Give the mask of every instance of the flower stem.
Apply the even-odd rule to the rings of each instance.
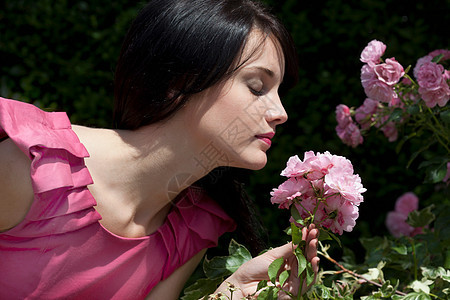
[[[412,251],[414,266],[414,280],[417,280],[418,278],[417,265],[417,261],[415,245],[414,240],[411,238],[409,239],[412,246]]]
[[[329,255],[326,251],[322,252],[323,251],[318,251],[318,253],[325,257],[328,260],[333,263],[337,266],[343,271],[359,279],[361,279],[367,282],[380,288],[382,287],[382,285],[378,283],[371,280],[365,278],[361,275],[349,270],[343,266],[331,257]],[[402,296],[406,296],[408,294],[396,290],[395,293]],[[322,249],[324,249],[322,246],[320,242],[319,242],[321,246]]]

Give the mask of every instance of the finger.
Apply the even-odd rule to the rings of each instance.
[[[318,271],[319,273],[319,268],[320,258],[316,256],[317,257],[312,258],[311,260],[312,268],[315,274],[317,275]]]

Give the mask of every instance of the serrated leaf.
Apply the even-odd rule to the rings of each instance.
[[[298,245],[302,240],[302,234],[300,229],[293,223],[291,223],[291,232],[292,240],[293,244]]]
[[[279,277],[279,281],[281,288],[285,283],[287,279],[288,279],[290,274],[288,270],[284,270],[283,273],[282,271]]]
[[[216,290],[218,285],[222,282],[222,278],[211,279],[207,279],[203,278],[198,280],[195,283],[188,287],[184,290],[184,296],[180,299],[183,300],[197,300],[207,295],[212,294]]]
[[[429,206],[419,211],[413,211],[409,214],[407,219],[407,223],[413,227],[424,227],[428,225],[435,219],[435,215],[430,211],[434,208],[434,204]]]
[[[294,253],[297,259],[298,265],[298,275],[299,277],[306,268],[307,264],[307,262],[305,255],[304,257],[303,251],[299,248],[301,247],[297,247],[294,251]]]
[[[280,270],[284,263],[284,259],[281,257],[277,259],[276,259],[269,265],[268,269],[268,273],[270,281],[275,284],[276,283],[276,279]]]
[[[306,282],[307,286],[308,286],[314,282],[314,280],[315,274],[312,268],[312,264],[309,262],[308,261],[306,268]]]
[[[219,256],[215,257],[210,260],[205,258],[203,265],[203,269],[206,276],[211,279],[221,277],[225,277],[233,273],[244,263],[252,258],[250,253],[244,246],[239,244],[232,239],[229,245],[230,256]]]

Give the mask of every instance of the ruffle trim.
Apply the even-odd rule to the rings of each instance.
[[[226,232],[234,231],[236,227],[234,220],[229,217],[217,203],[207,196],[205,191],[199,187],[191,186],[185,190],[178,201],[175,206],[169,214],[164,225],[159,228],[157,232],[161,235],[168,253],[167,261],[162,276],[162,280],[166,279],[172,272],[185,263],[196,254],[203,249],[217,246],[219,237]]]
[[[31,159],[31,177],[35,198],[24,220],[19,224],[10,230],[2,233],[2,238],[6,236],[29,238],[65,233],[82,228],[98,221],[101,217],[94,208],[97,203],[85,186],[92,184],[92,179],[84,163],[84,158],[89,156],[87,151],[71,128],[71,124],[66,114],[61,112],[44,112],[33,105],[17,101],[0,98],[0,139],[7,136]],[[51,223],[47,221],[53,219]]]

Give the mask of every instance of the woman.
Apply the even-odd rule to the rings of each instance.
[[[254,217],[240,188],[222,168],[261,169],[266,163],[266,154],[277,126],[288,120],[277,91],[292,84],[296,74],[295,54],[291,39],[280,23],[261,6],[251,1],[188,0],[156,0],[150,2],[139,14],[127,34],[116,70],[114,130],[72,126],[64,113],[46,113],[30,105],[6,99],[0,99],[0,282],[0,298],[17,299],[87,298],[104,299],[176,299],[186,281],[209,247],[215,246],[220,235],[237,227],[253,250],[258,250],[258,236],[251,230]],[[267,278],[267,266],[278,257],[286,258],[286,268],[294,267],[291,244],[287,244],[249,261],[226,280],[239,288],[238,296],[244,297],[254,293],[258,282]],[[304,231],[308,257],[317,273],[318,261],[316,254],[317,230],[312,227]],[[298,287],[298,279],[293,274],[286,286],[293,290]],[[225,282],[216,291],[227,292]]]

